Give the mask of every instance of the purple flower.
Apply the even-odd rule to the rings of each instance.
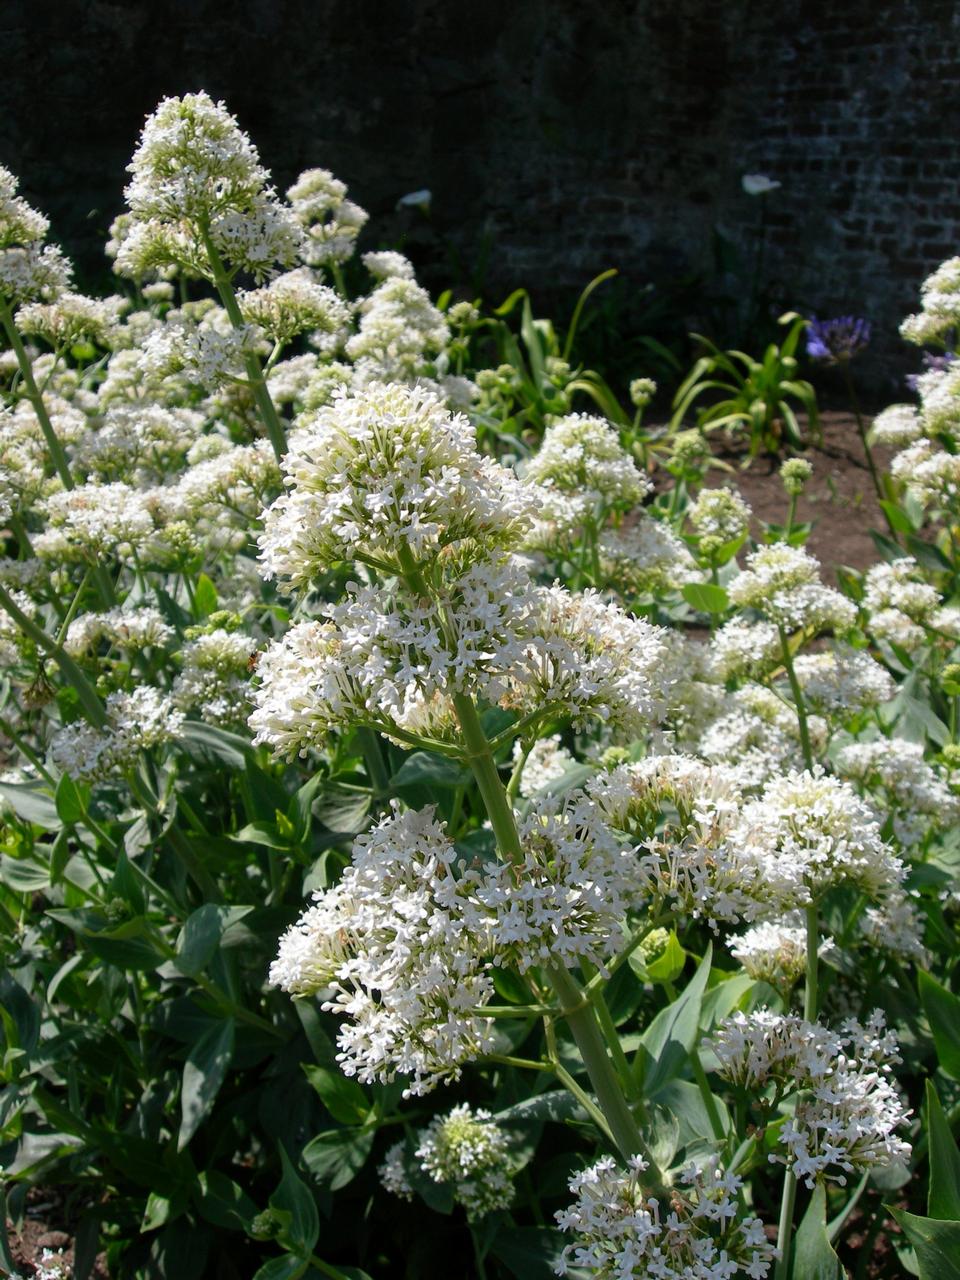
[[[956,357],[952,351],[941,354],[936,354],[924,352],[922,357],[923,369],[924,373],[931,371],[945,371],[954,361]],[[919,374],[910,374],[905,377],[906,384],[912,391],[917,391]]]
[[[826,320],[810,319],[806,337],[807,352],[810,357],[830,363],[839,363],[848,361],[868,347],[871,333],[870,321],[852,316],[846,316]]]

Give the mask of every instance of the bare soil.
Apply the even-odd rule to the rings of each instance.
[[[821,412],[822,445],[812,445],[800,455],[813,464],[813,474],[798,502],[796,520],[813,524],[806,548],[822,562],[825,579],[834,581],[836,567],[843,566],[862,572],[879,559],[870,531],[887,532],[885,517],[880,509],[853,414],[840,411]],[[758,456],[745,468],[746,447],[727,442],[719,433],[713,437],[715,458],[731,467],[732,471],[712,467],[705,482],[709,487],[737,487],[754,512],[756,521],[784,524],[788,503],[778,472],[783,459]],[[885,471],[895,451],[877,448],[872,451],[879,472]]]

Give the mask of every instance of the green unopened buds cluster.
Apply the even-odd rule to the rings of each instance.
[[[787,494],[792,497],[800,495],[813,473],[813,466],[807,459],[793,458],[784,462],[780,469],[780,476]]]

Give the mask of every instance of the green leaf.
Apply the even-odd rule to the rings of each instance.
[[[193,1047],[184,1066],[181,1093],[181,1123],[178,1139],[178,1151],[183,1150],[210,1111],[229,1068],[233,1053],[235,1033],[234,1019],[228,1018],[208,1030]]]
[[[49,831],[57,831],[61,824],[54,799],[41,785],[3,782],[0,786],[0,796],[5,799],[18,818]]]
[[[254,910],[253,906],[237,906],[231,907],[207,902],[191,914],[184,924],[177,939],[175,964],[179,972],[189,977],[195,977],[199,975],[217,952],[223,934],[227,928]]]
[[[185,720],[178,738],[188,754],[208,764],[226,764],[230,769],[242,770],[248,757],[253,753],[253,747],[249,740],[239,735],[201,721]]]
[[[702,612],[712,614],[721,614],[729,607],[729,597],[724,588],[715,584],[705,583],[686,583],[681,590],[682,596],[692,607]]]
[[[308,1262],[292,1254],[286,1254],[271,1260],[263,1266],[255,1273],[254,1280],[296,1280],[305,1275],[309,1266]]]
[[[198,578],[195,588],[194,599],[194,614],[199,619],[206,618],[218,608],[218,596],[216,588],[213,582],[207,574],[201,573]]]
[[[65,825],[72,826],[80,822],[86,813],[91,793],[87,784],[78,784],[66,773],[60,777],[55,794],[55,805],[58,816]]]
[[[898,532],[911,535],[915,530],[915,526],[907,514],[898,504],[882,499],[879,504],[889,520],[893,528]]]
[[[241,1187],[221,1172],[212,1169],[198,1175],[198,1188],[193,1195],[200,1215],[214,1226],[232,1230],[245,1230],[257,1214],[257,1206]]]
[[[634,1070],[648,1097],[653,1097],[660,1088],[675,1077],[683,1067],[696,1042],[699,1032],[699,1019],[701,1003],[712,961],[712,948],[711,944],[693,977],[678,998],[658,1013],[644,1033],[634,1063]]]
[[[653,982],[666,984],[675,982],[682,972],[686,962],[687,953],[681,945],[675,931],[671,931],[666,945],[661,954],[644,966],[640,961],[636,967],[632,964],[635,954],[631,958],[631,965],[639,975]]]
[[[265,847],[289,852],[291,847],[291,841],[279,832],[275,822],[264,820],[258,820],[244,826],[240,831],[228,838],[237,843],[250,843],[260,845]]]
[[[71,855],[70,842],[66,830],[62,829],[58,832],[51,849],[49,868],[49,881],[51,886],[58,884],[62,879]]]
[[[372,1130],[339,1129],[323,1132],[306,1145],[302,1153],[303,1161],[320,1186],[331,1191],[337,1191],[350,1183],[363,1167],[372,1149],[374,1134]]]
[[[0,856],[0,881],[16,892],[21,893],[33,893],[47,889],[51,880],[49,868],[21,858],[15,858],[4,854]]]
[[[941,1221],[914,1215],[908,1212],[891,1208],[890,1212],[902,1228],[915,1251],[919,1268],[920,1280],[960,1280],[960,1221]]]
[[[826,1198],[824,1184],[818,1183],[813,1193],[796,1235],[792,1280],[843,1280],[844,1273],[838,1258],[828,1238],[826,1226]]]
[[[906,539],[907,549],[922,567],[937,572],[952,572],[952,565],[949,559],[937,546],[914,534],[910,534]]]
[[[565,1243],[559,1231],[549,1227],[525,1226],[502,1229],[498,1232],[490,1247],[490,1251],[517,1280],[555,1280],[556,1266]]]
[[[924,1010],[931,1025],[939,1064],[945,1073],[955,1080],[960,1080],[960,999],[938,983],[930,974],[922,970],[918,974],[919,991]]]
[[[940,1220],[960,1221],[960,1154],[932,1081],[926,1080],[926,1118],[929,1147],[930,1172],[927,1211],[929,1217]]]
[[[319,1215],[312,1192],[299,1175],[281,1143],[280,1150],[283,1172],[280,1184],[269,1201],[270,1207],[286,1221],[280,1235],[280,1241],[284,1246],[292,1249],[302,1257],[312,1253],[319,1236]]]
[[[309,1081],[334,1119],[343,1125],[360,1125],[366,1118],[370,1109],[366,1096],[358,1083],[335,1069],[303,1064],[303,1069]]]
[[[406,759],[390,781],[397,788],[422,785],[453,789],[469,783],[471,775],[457,764],[441,756],[424,751],[416,751]]]

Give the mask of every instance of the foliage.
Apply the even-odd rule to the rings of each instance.
[[[931,1278],[957,1269],[960,1157],[956,1148],[960,643],[957,476],[960,387],[949,361],[921,382],[919,406],[888,411],[873,429],[898,444],[876,564],[828,586],[795,514],[810,467],[786,463],[782,522],[759,524],[736,491],[704,484],[712,459],[702,430],[661,435],[642,424],[653,384],[635,379],[632,416],[574,355],[595,279],[562,339],[521,289],[492,315],[446,297],[435,307],[399,253],[353,254],[365,217],[331,173],[308,170],[282,200],[225,107],[194,94],[164,103],[146,125],[110,248],[128,293],[105,301],[70,292],[68,266],[0,169],[0,320],[3,326],[0,617],[6,769],[0,781],[0,1156],[14,1225],[39,1187],[75,1243],[73,1274],[126,1277],[487,1276],[692,1274],[729,1275],[814,1280],[888,1261]],[[753,452],[800,440],[790,402],[814,405],[791,365],[803,323],[793,317],[787,338],[760,361],[714,349],[686,379],[675,422],[708,389],[731,393],[700,425],[749,427]],[[942,268],[919,329],[943,334],[954,275]],[[0,1270],[14,1271],[10,1241],[0,1232]]]
[[[721,351],[706,338],[699,338],[709,353],[699,358],[676,393],[671,426],[676,429],[696,402],[707,393],[720,393],[720,397],[698,411],[698,426],[703,429],[725,428],[733,434],[748,434],[750,458],[763,451],[777,455],[786,444],[799,449],[805,443],[794,405],[798,405],[806,412],[811,432],[817,432],[817,413],[815,392],[809,383],[797,377],[796,347],[807,322],[796,314],[786,313],[780,322],[789,326],[787,335],[779,345],[771,343],[759,360],[739,350]]]

